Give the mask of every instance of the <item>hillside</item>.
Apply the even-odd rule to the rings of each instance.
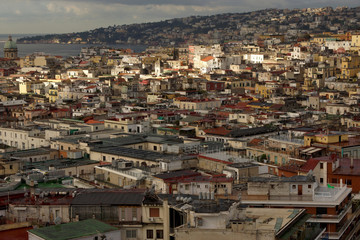
[[[63,34],[55,34],[40,36],[25,37],[18,39],[18,43],[63,43],[67,44],[78,43],[101,44],[137,44],[170,46],[168,45],[178,46],[190,44],[202,44],[221,43],[229,41],[252,40],[256,37],[263,34],[283,34],[287,36],[287,40],[296,39],[300,34],[309,33],[336,32],[340,30],[345,31],[356,30],[360,29],[360,7],[354,8],[337,8],[325,7],[327,8],[307,9],[267,9],[258,11],[243,13],[231,13],[208,16],[194,16],[190,17],[173,19],[158,22],[124,25],[116,25],[83,32]]]

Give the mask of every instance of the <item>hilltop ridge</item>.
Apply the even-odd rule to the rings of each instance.
[[[341,7],[334,9],[330,7],[323,8],[289,9],[268,9],[242,13],[229,13],[206,16],[195,16],[171,19],[158,22],[143,23],[137,24],[115,25],[104,28],[98,28],[93,30],[75,33],[59,34],[51,34],[40,36],[36,36],[26,37],[18,39],[18,43],[53,43],[72,44],[76,43],[91,44],[135,44],[171,46],[177,46],[193,44],[208,44],[221,43],[229,41],[235,41],[252,40],[257,36],[264,34],[284,34],[291,38],[295,38],[304,33],[311,33],[334,32],[341,30],[345,32],[360,29],[360,7],[353,8]]]

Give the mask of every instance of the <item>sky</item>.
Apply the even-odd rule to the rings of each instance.
[[[196,15],[210,15],[219,13],[238,12],[245,12],[269,8],[300,8],[333,6],[331,7],[344,6],[353,7],[360,6],[360,0],[0,0],[1,5],[0,12],[0,34],[31,34],[54,33],[67,33],[85,31],[100,27],[107,27],[113,25],[118,25],[136,23],[151,22],[180,17],[184,17]]]

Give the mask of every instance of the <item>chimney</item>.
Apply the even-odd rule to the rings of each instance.
[[[30,183],[30,195],[31,199],[34,199],[35,197],[35,184],[34,180],[31,180]]]
[[[353,160],[354,160],[352,156],[350,159],[351,160],[350,164],[350,168],[353,169],[354,167]]]
[[[344,187],[343,186],[343,181],[344,180],[340,179],[340,188]]]

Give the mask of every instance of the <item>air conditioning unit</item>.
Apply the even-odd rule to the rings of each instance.
[[[151,217],[150,216],[149,221],[153,222],[155,220],[153,219],[155,218]]]

